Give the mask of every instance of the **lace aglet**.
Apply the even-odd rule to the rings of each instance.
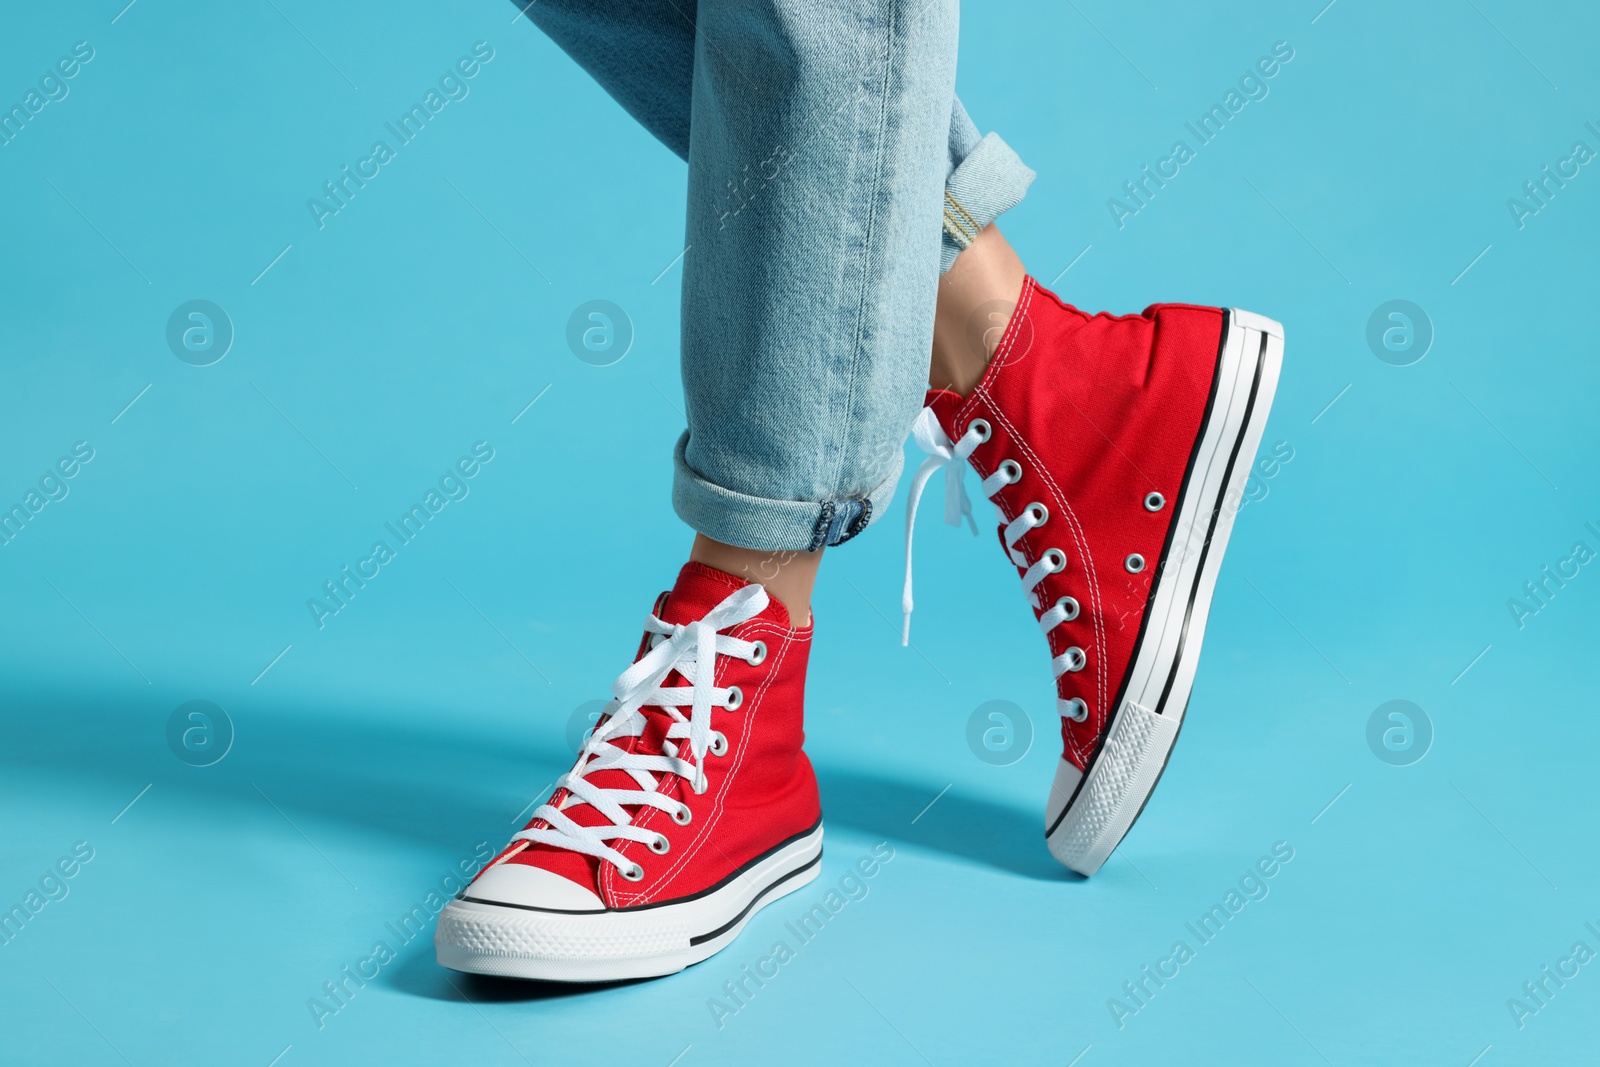
[[[909,643],[909,632],[911,620],[911,615],[910,611],[906,611],[903,616],[902,639],[901,643],[902,647],[908,647]]]

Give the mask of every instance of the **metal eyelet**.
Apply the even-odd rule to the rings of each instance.
[[[688,826],[692,821],[692,810],[686,805],[680,805],[679,809],[672,813],[671,817],[675,824],[682,826]]]
[[[1063,621],[1071,621],[1077,618],[1080,612],[1080,606],[1077,600],[1070,596],[1062,596],[1056,603],[1056,607],[1062,608],[1064,612]]]
[[[752,666],[758,666],[765,660],[768,651],[767,646],[764,641],[756,640],[750,656],[746,661]]]
[[[1070,646],[1063,654],[1067,659],[1066,672],[1077,672],[1082,670],[1086,664],[1086,654],[1082,648],[1077,646]]]
[[[967,432],[975,432],[979,434],[979,442],[982,443],[988,441],[992,433],[992,429],[989,423],[985,420],[981,418],[975,418],[969,423]]]
[[[998,471],[1005,475],[1005,480],[1008,485],[1015,484],[1020,481],[1023,472],[1020,464],[1013,459],[1006,459],[999,464]]]
[[[1164,507],[1165,499],[1163,495],[1159,492],[1152,491],[1145,496],[1143,503],[1147,511],[1154,512],[1158,512]]]
[[[631,882],[638,882],[642,880],[644,876],[644,870],[639,864],[635,863],[619,872],[622,878]]]
[[[1056,548],[1050,548],[1043,554],[1042,559],[1047,562],[1048,573],[1058,573],[1064,570],[1068,564],[1063,552]]]
[[[1033,519],[1032,526],[1035,528],[1044,524],[1049,519],[1049,513],[1047,508],[1040,503],[1036,502],[1030,504],[1024,509],[1024,513],[1030,515]]]
[[[719,732],[713,732],[709,751],[711,755],[719,757],[726,755],[729,748],[728,741],[725,735]]]
[[[1080,698],[1075,697],[1065,701],[1065,708],[1062,712],[1063,716],[1073,722],[1084,722],[1088,717],[1088,705]]]
[[[733,711],[742,706],[743,700],[742,689],[738,686],[731,686],[729,689],[729,695],[727,701],[723,706],[727,711]]]
[[[1137,573],[1142,572],[1145,567],[1145,559],[1141,554],[1133,553],[1126,557],[1125,564],[1126,570],[1131,573]]]
[[[658,855],[666,855],[670,850],[670,842],[663,834],[657,834],[654,840],[648,843],[647,847],[654,853]]]

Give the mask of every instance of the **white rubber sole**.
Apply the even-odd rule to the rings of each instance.
[[[1283,329],[1279,322],[1234,308],[1227,313],[1210,412],[1179,499],[1173,531],[1123,693],[1101,745],[1082,774],[1063,758],[1046,810],[1047,843],[1051,854],[1067,867],[1086,876],[1095,873],[1124,838],[1145,805],[1167,763],[1190,696],[1218,572],[1268,418],[1282,363]]]
[[[470,887],[440,913],[434,940],[439,964],[468,973],[559,982],[605,982],[668,975],[706,959],[731,943],[760,909],[811,882],[819,873],[823,832],[820,822],[814,829],[763,856],[716,887],[690,898],[654,905],[583,912],[534,909],[472,900]]]

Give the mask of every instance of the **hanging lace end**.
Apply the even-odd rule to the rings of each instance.
[[[911,618],[914,606],[911,558],[910,531],[908,526],[907,555],[907,566],[905,582],[902,591],[901,605],[903,617],[901,639],[901,647],[908,647]]]
[[[915,519],[923,492],[930,478],[942,468],[946,472],[945,522],[958,528],[965,517],[976,537],[978,530],[971,503],[964,486],[965,463],[980,441],[970,430],[959,444],[951,442],[932,408],[924,407],[912,426],[912,435],[918,447],[928,455],[912,479],[908,495],[906,533],[906,575],[902,603],[903,614],[902,647],[909,646],[909,628],[912,609],[912,553]]]
[[[954,457],[953,446],[951,459],[946,460],[944,468],[946,480],[945,495],[945,523],[950,526],[960,527],[964,518],[970,525],[974,535],[978,533],[971,501],[965,489],[965,477],[966,464],[963,458]]]

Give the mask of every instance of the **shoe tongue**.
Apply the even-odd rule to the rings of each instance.
[[[683,565],[675,584],[656,614],[665,622],[674,625],[684,625],[701,619],[731,594],[752,583],[694,560]],[[790,626],[787,610],[776,598],[769,597],[769,604],[758,617],[775,622],[787,630]]]
[[[928,389],[925,399],[925,405],[933,410],[936,418],[948,437],[953,440],[957,437],[953,429],[956,413],[965,402],[965,398],[952,391],[941,389]]]

